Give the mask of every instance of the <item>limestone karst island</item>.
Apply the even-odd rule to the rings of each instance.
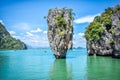
[[[120,80],[120,23],[120,0],[53,0],[0,0],[0,80]]]
[[[49,10],[47,18],[47,22],[49,27],[48,31],[47,35],[48,33],[48,38],[51,49],[52,47],[52,51],[53,51],[56,58],[66,58],[66,54],[68,49],[72,49],[72,45],[73,45],[72,41],[73,35],[73,14],[72,9],[65,9],[67,8],[59,9],[55,8],[55,9],[52,10],[52,9]]]
[[[111,56],[116,58],[120,58],[120,5],[118,5],[114,7],[110,7],[106,9],[105,10],[100,16],[96,16],[94,19],[87,28],[85,32],[85,36],[87,41],[87,45],[88,55],[92,55],[105,56]]]

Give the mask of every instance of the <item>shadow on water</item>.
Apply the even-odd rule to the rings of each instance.
[[[53,64],[49,73],[49,80],[72,80],[72,73],[71,68],[68,67],[66,63],[66,60],[64,59],[56,59]]]

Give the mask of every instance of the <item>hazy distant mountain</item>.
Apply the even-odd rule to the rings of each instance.
[[[73,47],[73,49],[86,49],[83,47]]]
[[[29,45],[27,45],[27,48],[30,49],[49,49],[51,47],[37,47]]]

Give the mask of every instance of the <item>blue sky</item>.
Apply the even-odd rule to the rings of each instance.
[[[57,7],[58,8],[64,8],[62,7],[72,8],[75,13],[76,14],[75,19],[73,22],[74,26],[74,37],[73,41],[74,43],[74,47],[79,47],[77,46],[84,47],[86,46],[86,42],[83,36],[86,27],[93,19],[96,15],[100,15],[107,7],[110,7],[120,4],[120,0],[0,0],[0,22],[3,22],[7,29],[11,34],[14,37],[19,39],[23,41],[28,45],[35,47],[47,47],[49,46],[46,32],[48,28],[46,20],[43,17],[47,15],[48,14],[48,10],[52,8],[53,9]]]

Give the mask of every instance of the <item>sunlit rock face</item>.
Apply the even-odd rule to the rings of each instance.
[[[47,33],[50,46],[51,47],[54,54],[57,59],[60,58],[66,58],[66,53],[68,49],[72,49],[72,45],[73,45],[72,41],[73,35],[73,22],[72,9],[65,9],[67,8],[60,9],[54,8],[56,9],[50,9],[48,13],[47,19],[48,27],[48,33]]]
[[[92,55],[105,56],[111,56],[116,58],[120,58],[120,5],[117,5],[117,6],[106,9],[105,8],[105,12],[103,12],[100,16],[96,16],[94,19],[86,29],[85,35],[87,42],[87,47],[88,55]]]

